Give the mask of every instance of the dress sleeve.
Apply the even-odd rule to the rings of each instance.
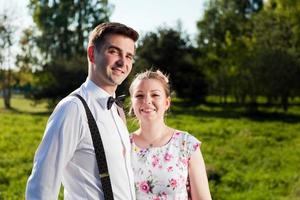
[[[187,133],[186,137],[187,149],[187,155],[189,160],[190,158],[195,151],[199,150],[200,146],[201,146],[201,142],[195,137],[192,135]]]
[[[49,119],[45,130],[43,138],[35,154],[32,172],[28,180],[26,190],[26,199],[37,199],[41,200],[52,199],[57,199],[61,184],[63,172],[67,164],[72,157],[76,149],[80,136],[80,128],[82,123],[82,119],[78,107],[77,103],[69,101],[60,104],[56,107]]]

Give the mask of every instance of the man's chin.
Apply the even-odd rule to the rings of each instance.
[[[112,81],[114,84],[118,85],[122,84],[122,82],[126,79],[123,77],[111,77],[113,78]]]
[[[124,80],[125,79],[117,80],[115,79],[111,81],[112,85],[116,86],[121,85]]]

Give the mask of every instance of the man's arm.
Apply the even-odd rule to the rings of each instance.
[[[72,157],[76,149],[80,136],[79,130],[80,130],[81,119],[77,103],[67,101],[60,103],[56,108],[50,117],[47,124],[43,139],[42,140],[35,155],[32,172],[28,180],[26,190],[26,199],[57,199],[61,184],[61,181],[64,169],[69,161]]]

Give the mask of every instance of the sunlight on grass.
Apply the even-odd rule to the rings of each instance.
[[[251,200],[293,200],[300,199],[300,192],[299,188],[300,182],[300,108],[292,105],[287,113],[275,108],[260,108],[261,113],[249,114],[244,108],[226,106],[213,103],[191,106],[178,99],[174,99],[171,110],[168,114],[166,120],[167,124],[175,128],[189,132],[202,141],[201,149],[205,160],[212,195],[213,199],[232,200],[246,199]],[[42,137],[49,114],[45,103],[34,107],[31,101],[19,97],[12,100],[13,111],[0,110],[0,199],[24,199],[25,185],[31,170],[34,153]],[[134,131],[137,127],[137,121],[133,118],[128,118],[128,131]],[[63,194],[61,190],[59,199],[63,199]],[[0,107],[4,105],[1,101]]]

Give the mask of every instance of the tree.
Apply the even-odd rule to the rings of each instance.
[[[11,70],[10,61],[9,59],[11,54],[11,48],[13,44],[13,42],[12,35],[14,31],[14,27],[9,22],[8,16],[5,14],[1,15],[0,16],[0,63],[1,67],[0,70],[1,77],[0,75],[4,102],[4,105],[7,109],[11,108],[10,102],[11,94],[11,84],[12,74]]]
[[[189,99],[196,99],[199,101],[203,100],[206,94],[206,90],[207,86],[202,72],[195,59],[198,55],[193,46],[191,46],[189,40],[181,31],[170,28],[159,28],[157,32],[151,32],[147,34],[141,39],[141,43],[137,49],[137,56],[138,58],[135,66],[138,66],[137,71],[153,67],[161,70],[170,75],[171,84],[178,97]]]
[[[256,76],[259,78],[257,83],[261,86],[261,93],[267,96],[270,103],[275,102],[278,98],[282,107],[285,111],[288,109],[288,101],[289,97],[296,96],[299,86],[300,69],[299,62],[299,47],[297,43],[298,37],[294,32],[299,31],[299,24],[294,23],[296,20],[289,10],[282,9],[282,7],[278,7],[273,4],[264,11],[260,13],[255,19],[254,36],[256,38],[255,47],[257,50],[253,57],[257,62],[253,71],[256,71]],[[272,27],[272,31],[266,34],[266,30],[268,27]],[[296,5],[286,4],[296,8]]]
[[[240,65],[247,56],[248,50],[251,46],[251,39],[252,27],[251,20],[252,16],[262,9],[263,4],[261,0],[254,1],[246,0],[211,0],[207,6],[203,19],[199,20],[197,25],[199,30],[198,41],[198,47],[203,56],[202,61],[205,67],[205,73],[210,83],[209,89],[211,94],[215,94],[220,95],[222,101],[226,103],[228,95],[234,95],[238,101],[243,102],[246,95],[244,91],[250,90],[249,84],[245,84],[244,78],[248,77],[249,70]],[[249,88],[240,88],[243,86]]]
[[[16,56],[16,60],[15,64],[18,71],[18,75],[16,78],[16,83],[15,87],[16,87],[20,90],[28,97],[31,91],[31,89],[34,84],[34,80],[33,75],[39,68],[38,69],[38,64],[43,62],[39,59],[40,52],[36,46],[35,37],[35,33],[37,32],[36,28],[32,27],[29,27],[24,30],[22,35],[19,41],[19,44],[21,52]]]
[[[215,0],[210,3],[208,9],[205,13],[204,18],[198,22],[199,34],[198,41],[199,49],[205,57],[202,62],[206,67],[206,75],[212,84],[211,91],[222,96],[225,102],[227,95],[233,95],[238,102],[244,103],[246,99],[250,99],[251,106],[256,109],[257,99],[258,96],[266,96],[269,103],[280,103],[284,110],[288,110],[288,102],[290,97],[299,96],[300,56],[300,9],[300,5],[299,1],[280,0],[274,0],[266,1],[264,6],[261,1],[255,1]]]
[[[48,98],[54,101],[61,98],[80,85],[86,76],[87,70],[86,54],[87,38],[90,30],[100,23],[108,20],[111,12],[111,8],[107,0],[102,0],[98,1],[90,0],[83,1],[65,0],[45,1],[31,0],[29,6],[32,12],[34,21],[41,33],[36,39],[36,43],[41,52],[45,62],[42,66],[42,70],[36,71],[37,81],[34,95],[35,99]]]

